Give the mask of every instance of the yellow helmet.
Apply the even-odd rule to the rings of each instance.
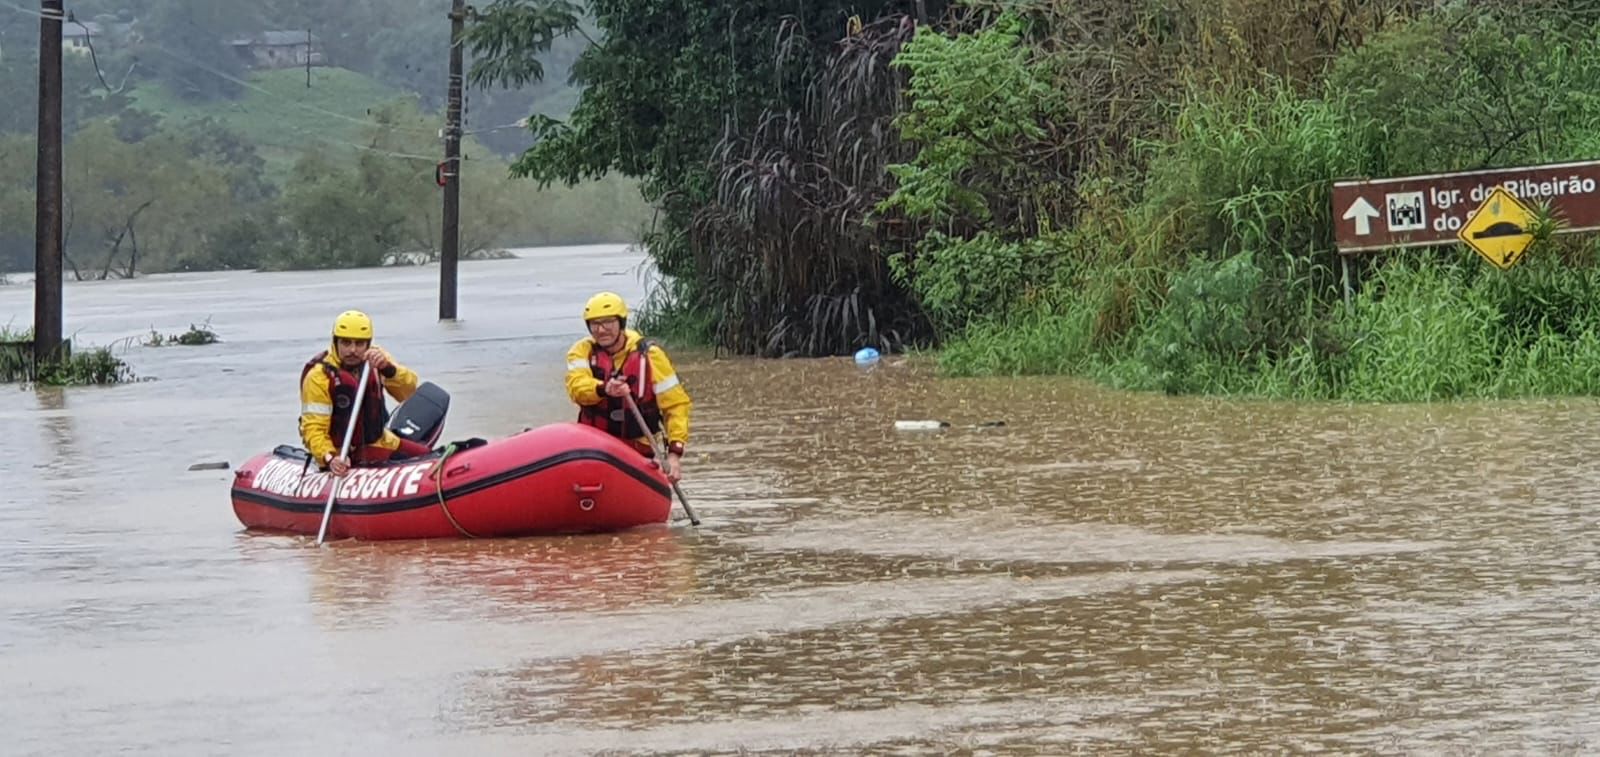
[[[610,292],[602,292],[595,295],[588,300],[583,312],[583,318],[586,322],[597,319],[611,317],[626,319],[628,315],[627,307],[623,299],[617,294]]]
[[[340,314],[337,318],[333,330],[333,337],[360,340],[371,340],[373,336],[373,328],[371,318],[361,311],[351,310]]]

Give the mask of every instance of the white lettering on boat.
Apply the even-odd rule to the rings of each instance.
[[[417,495],[420,491],[420,485],[433,463],[429,461],[393,467],[377,468],[354,468],[339,483],[339,497],[370,500],[391,499],[404,495]],[[258,469],[252,481],[252,487],[258,491],[283,497],[306,499],[326,499],[331,475],[320,470],[307,470],[304,465],[274,458]]]

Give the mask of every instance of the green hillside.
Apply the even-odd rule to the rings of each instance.
[[[192,104],[175,97],[158,82],[147,82],[131,92],[134,102],[141,110],[160,115],[165,122],[173,125],[211,117],[256,146],[268,166],[268,177],[281,184],[296,159],[306,150],[319,147],[336,151],[355,151],[368,144],[373,112],[382,106],[400,100],[415,101],[415,96],[384,84],[363,74],[340,68],[312,68],[310,88],[306,86],[305,69],[285,69],[255,72],[248,78],[252,85],[236,100]],[[440,117],[428,115],[402,127],[409,142],[432,145],[423,155],[443,154],[436,135],[443,124]]]
[[[193,101],[176,98],[170,85],[152,80],[129,92],[134,111],[160,119],[156,124],[110,102],[70,134],[66,147],[64,190],[73,210],[67,253],[70,260],[134,263],[131,245],[117,246],[124,230],[136,224],[140,251],[136,264],[144,272],[225,268],[310,268],[379,265],[393,252],[437,250],[443,224],[442,193],[435,180],[435,165],[443,159],[441,115],[423,111],[416,95],[347,69],[314,68],[308,89],[305,69],[255,72],[236,98]],[[619,175],[540,189],[536,182],[512,178],[507,160],[470,137],[463,141],[460,174],[461,249],[474,252],[506,247],[636,240],[653,215],[635,180]],[[31,172],[0,180],[0,268],[25,268],[32,259],[33,179]],[[30,163],[34,152],[31,134],[0,135],[0,156]],[[201,122],[217,124],[203,133],[185,133],[183,127]]]

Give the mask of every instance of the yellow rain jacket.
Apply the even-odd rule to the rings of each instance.
[[[302,412],[299,425],[303,444],[320,466],[329,453],[337,454],[339,443],[343,441],[344,428],[333,429],[333,394],[328,374],[324,366],[337,370],[341,369],[336,349],[331,348],[318,364],[309,363],[302,380],[301,391]],[[414,394],[419,383],[417,374],[394,360],[385,349],[378,347],[389,361],[394,375],[382,377],[385,390],[398,402],[403,402]],[[380,439],[371,444],[391,451],[399,448],[400,438],[385,427]],[[358,363],[351,372],[358,380],[361,368]],[[360,445],[360,439],[352,439],[352,449]],[[360,411],[352,408],[352,418]]]
[[[666,352],[658,345],[652,344],[647,352],[649,385],[644,401],[640,402],[640,394],[636,388],[634,394],[642,413],[650,415],[646,403],[652,399],[659,411],[662,426],[669,444],[687,445],[692,402]],[[567,357],[566,387],[570,398],[582,408],[594,409],[605,399],[601,394],[602,380],[596,377],[591,360],[599,348],[592,338],[583,338],[574,344]],[[629,329],[624,331],[623,347],[612,354],[612,361],[622,363],[637,349],[643,337],[636,331]],[[650,441],[646,435],[632,440],[641,450],[649,449]]]

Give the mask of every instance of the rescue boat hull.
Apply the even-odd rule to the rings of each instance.
[[[330,486],[341,487],[328,526],[328,537],[367,540],[504,537],[613,531],[667,521],[671,506],[671,485],[654,465],[627,444],[595,428],[571,422],[540,427],[452,452],[356,469],[340,480],[310,465],[305,451],[286,447],[253,457],[237,470],[230,495],[236,517],[248,529],[314,535],[320,526]]]

